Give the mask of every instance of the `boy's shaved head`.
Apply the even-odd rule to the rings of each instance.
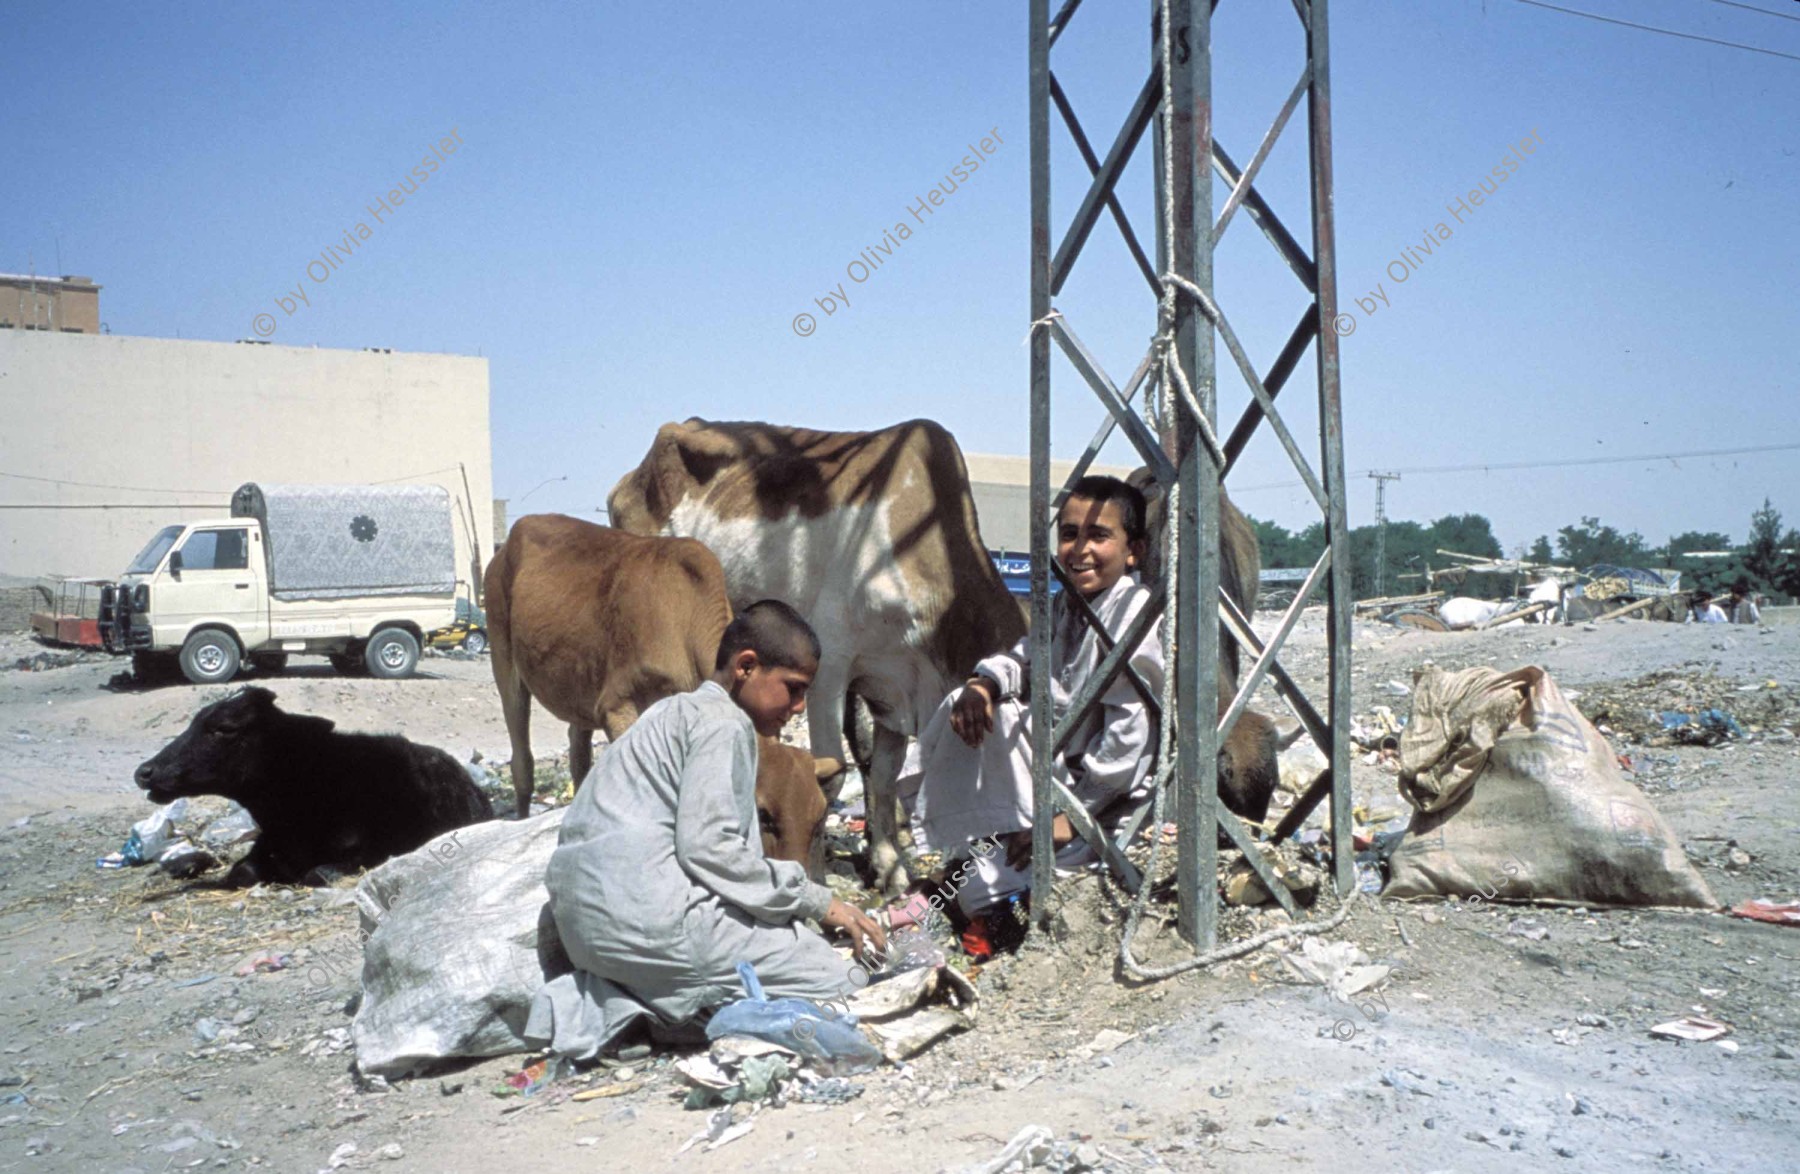
[[[815,670],[823,654],[820,642],[811,627],[795,609],[781,601],[768,599],[753,604],[738,613],[723,633],[715,659],[715,671],[725,669],[737,654],[747,649],[755,652],[758,661],[768,667]]]

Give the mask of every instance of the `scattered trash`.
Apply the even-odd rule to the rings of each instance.
[[[201,843],[212,848],[223,848],[246,842],[256,837],[261,830],[249,812],[234,801],[226,814],[208,824],[200,835]]]
[[[1260,845],[1259,849],[1276,878],[1287,887],[1299,904],[1309,906],[1313,903],[1324,880],[1321,870],[1305,863],[1292,864],[1284,860],[1273,845]],[[1247,859],[1240,858],[1233,863],[1227,871],[1223,886],[1224,898],[1228,904],[1246,906],[1262,905],[1274,900]]]
[[[1047,1164],[1056,1154],[1057,1147],[1052,1130],[1040,1125],[1027,1125],[1016,1134],[992,1160],[965,1168],[962,1174],[997,1174],[1015,1167],[1022,1170]]]
[[[1688,745],[1713,746],[1732,738],[1743,739],[1746,733],[1733,716],[1717,708],[1705,708],[1693,714],[1676,711],[1663,711],[1658,716],[1663,730],[1671,733],[1676,742]]]
[[[1385,980],[1391,972],[1391,968],[1384,965],[1371,965],[1366,954],[1353,942],[1328,942],[1316,937],[1303,938],[1300,950],[1278,954],[1282,961],[1302,982],[1322,985],[1336,1001],[1348,1001],[1355,995]]]
[[[864,1091],[863,1087],[843,1078],[829,1077],[806,1081],[807,1073],[801,1072],[803,1084],[795,1099],[805,1103],[832,1105],[845,1104],[861,1096]]]
[[[177,879],[188,879],[218,865],[219,861],[211,852],[184,839],[179,839],[156,858],[158,866],[168,875]]]
[[[1110,1028],[1100,1030],[1089,1043],[1075,1050],[1074,1055],[1079,1059],[1084,1060],[1109,1053],[1126,1043],[1137,1038],[1137,1033],[1129,1033]]]
[[[1512,935],[1521,936],[1533,941],[1543,941],[1549,937],[1549,929],[1540,922],[1519,919],[1511,922],[1508,927],[1508,933]]]
[[[844,1014],[829,1016],[820,1005],[810,1000],[794,998],[768,1000],[750,963],[739,963],[737,969],[748,995],[719,1009],[706,1026],[708,1040],[735,1035],[748,1036],[780,1045],[817,1064],[827,1075],[844,1076],[869,1071],[879,1064],[883,1056],[857,1029],[855,1016]]]
[[[233,972],[235,977],[244,977],[257,973],[273,973],[287,968],[293,963],[290,955],[284,953],[261,955],[237,967]]]
[[[641,1080],[627,1080],[575,1093],[569,1099],[574,1102],[583,1102],[599,1099],[608,1099],[628,1094],[644,1086],[645,1082]]]
[[[1782,925],[1800,926],[1800,901],[1779,902],[1766,898],[1758,898],[1735,905],[1730,911],[1731,916]]]
[[[1650,1029],[1650,1034],[1657,1037],[1681,1039],[1696,1042],[1705,1042],[1717,1039],[1729,1033],[1731,1029],[1728,1025],[1700,1016],[1688,1016],[1681,1019],[1660,1024]]]
[[[705,1150],[710,1151],[743,1137],[754,1129],[753,1122],[733,1123],[733,1107],[728,1105],[709,1116],[708,1127],[692,1136],[678,1148],[677,1153],[684,1153],[702,1140],[706,1142]]]
[[[573,1065],[565,1058],[557,1057],[552,1059],[540,1060],[504,1078],[501,1086],[492,1090],[494,1095],[504,1097],[515,1095],[526,1097],[532,1096],[546,1085],[568,1077],[573,1074]]]
[[[174,824],[186,816],[187,801],[185,797],[158,809],[151,815],[133,825],[120,853],[125,864],[133,866],[143,865],[159,858],[162,853],[175,844],[178,838]]]
[[[1435,1095],[1421,1083],[1426,1079],[1423,1074],[1411,1070],[1391,1069],[1382,1074],[1381,1083],[1398,1091],[1429,1098]]]
[[[925,929],[916,927],[897,931],[889,936],[887,951],[883,962],[872,977],[875,982],[909,971],[920,969],[934,969],[945,964],[947,960],[946,954],[935,942]]]

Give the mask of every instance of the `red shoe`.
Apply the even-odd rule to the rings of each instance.
[[[964,951],[976,960],[986,960],[992,957],[995,951],[989,931],[988,917],[984,914],[972,917],[960,936],[960,943]]]

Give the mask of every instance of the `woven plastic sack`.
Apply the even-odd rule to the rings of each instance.
[[[488,1057],[532,1050],[523,1033],[532,1001],[546,977],[573,970],[557,939],[544,878],[566,808],[523,821],[491,821],[448,833],[367,873],[355,890],[365,940],[361,1003],[350,1028],[359,1069],[366,1074],[400,1077],[453,1057]]]
[[[1540,667],[1526,667],[1504,675],[1489,668],[1450,673],[1429,667],[1415,676],[1414,715],[1401,740],[1401,792],[1416,809],[1405,840],[1392,858],[1393,881],[1382,891],[1385,897],[1455,896],[1568,905],[1718,907],[1718,902],[1646,795],[1619,774],[1612,748]],[[1510,722],[1498,723],[1508,709],[1515,713]]]

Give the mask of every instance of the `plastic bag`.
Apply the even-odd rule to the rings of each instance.
[[[882,1061],[882,1054],[857,1030],[855,1017],[844,1013],[827,1013],[818,1003],[802,998],[767,999],[751,964],[740,962],[736,968],[749,995],[718,1010],[706,1026],[708,1040],[737,1035],[748,1036],[788,1048],[830,1076],[846,1076],[870,1071]]]
[[[545,873],[566,809],[558,809],[526,821],[492,821],[459,829],[366,873],[354,892],[365,934],[361,1001],[350,1029],[360,1071],[394,1078],[450,1057],[489,1057],[533,1050],[523,1034],[533,999],[547,974],[572,971],[549,918]]]
[[[211,852],[184,839],[179,839],[159,855],[157,861],[160,868],[170,876],[179,879],[189,879],[217,865],[219,861]]]
[[[124,861],[133,866],[146,864],[157,859],[181,838],[174,827],[175,822],[186,817],[187,801],[185,797],[158,809],[149,816],[133,825],[121,851]]]
[[[227,847],[251,840],[261,832],[255,820],[246,809],[233,802],[225,815],[215,820],[205,828],[200,837],[203,844],[213,848]]]

